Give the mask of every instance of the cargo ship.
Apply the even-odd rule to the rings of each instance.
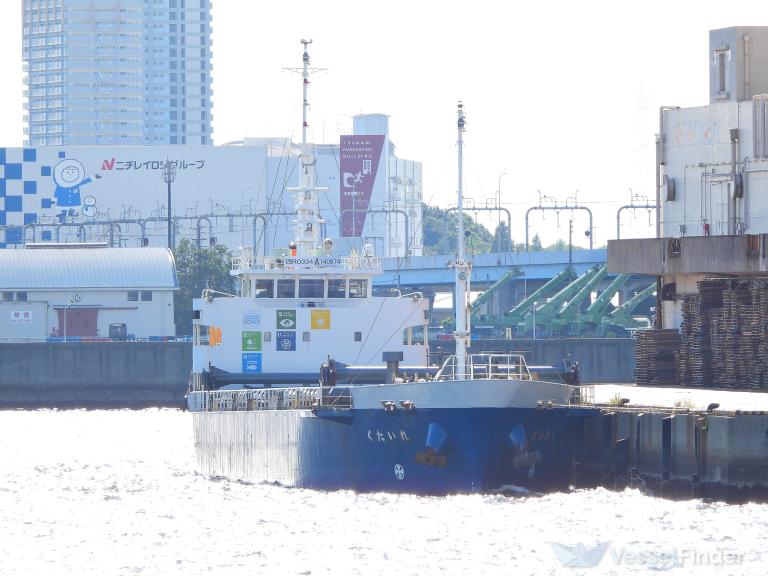
[[[300,185],[291,190],[295,199],[295,239],[285,250],[273,250],[272,256],[256,256],[253,249],[241,249],[234,258],[231,274],[238,279],[238,295],[222,295],[209,290],[193,303],[193,366],[187,403],[192,414],[197,465],[201,474],[248,482],[267,482],[305,488],[440,494],[511,489],[544,490],[565,488],[570,483],[574,449],[573,440],[594,409],[571,406],[579,389],[559,379],[545,380],[518,354],[470,354],[469,312],[471,261],[465,257],[462,204],[462,152],[466,118],[462,103],[458,107],[458,252],[454,266],[456,279],[456,352],[439,366],[428,366],[428,303],[421,293],[374,296],[371,280],[383,269],[370,244],[343,253],[331,239],[321,239],[314,156],[307,143],[307,94],[310,73],[309,40],[303,40],[303,120]]]

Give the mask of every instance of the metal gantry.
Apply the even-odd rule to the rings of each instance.
[[[620,207],[617,211],[616,220],[617,218],[617,231],[616,238],[620,240],[620,228],[621,222],[620,220],[621,212],[626,209],[633,209],[631,210],[642,209],[653,210],[657,210],[658,206],[656,205],[651,205],[647,197],[636,194],[630,189],[631,199],[629,204]],[[638,204],[637,202],[642,199],[646,200],[644,204]]]
[[[593,235],[594,237],[593,218],[592,211],[586,206],[576,204],[570,205],[567,203],[564,205],[557,205],[556,203],[552,206],[545,206],[540,203],[539,205],[531,207],[526,211],[525,220],[526,238],[525,243],[526,247],[526,251],[530,251],[529,238],[529,216],[532,211],[557,211],[558,213],[563,210],[580,210],[588,212],[589,217],[589,226],[588,230],[589,248],[593,249]]]

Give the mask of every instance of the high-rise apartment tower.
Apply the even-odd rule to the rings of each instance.
[[[25,74],[25,145],[178,144],[211,144],[211,0],[22,0],[22,55]]]

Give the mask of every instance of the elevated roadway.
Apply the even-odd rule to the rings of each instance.
[[[494,283],[506,273],[511,266],[519,266],[524,275],[520,278],[529,281],[547,281],[568,266],[568,251],[541,251],[539,252],[514,252],[481,254],[473,257],[474,266],[471,280],[472,284],[487,285]],[[454,255],[440,255],[436,256],[413,256],[406,258],[384,258],[384,273],[374,279],[374,286],[381,288],[391,287],[438,288],[451,286],[454,282],[454,272],[450,265]],[[597,264],[605,264],[607,260],[607,249],[575,249],[572,253],[573,266],[577,274],[581,274]]]

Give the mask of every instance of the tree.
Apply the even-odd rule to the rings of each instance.
[[[530,243],[530,251],[537,252],[541,251],[543,250],[542,243],[540,237],[538,233],[536,233]]]
[[[568,250],[568,243],[562,239],[558,239],[556,242],[546,247],[545,251],[564,251]]]
[[[454,253],[457,249],[457,217],[455,211],[450,211],[424,205],[422,218],[424,255],[442,255]],[[465,245],[468,253],[486,253],[490,251],[493,238],[491,234],[485,227],[474,222],[466,213],[464,217],[465,239]]]
[[[174,295],[174,316],[177,335],[190,335],[192,331],[192,299],[200,297],[204,288],[210,288],[227,293],[232,293],[234,288],[234,278],[229,275],[230,268],[231,254],[226,246],[218,245],[211,247],[199,248],[186,238],[181,240],[174,252],[179,288]]]
[[[491,252],[497,253],[498,252],[508,252],[512,250],[512,246],[510,246],[510,234],[506,222],[500,222],[495,231],[491,247]]]

